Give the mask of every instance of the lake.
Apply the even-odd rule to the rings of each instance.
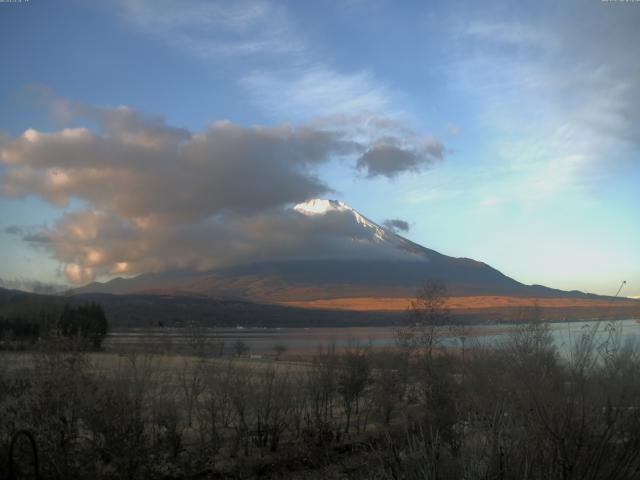
[[[284,345],[288,352],[303,353],[311,353],[319,347],[333,345],[337,348],[343,348],[354,345],[369,345],[375,348],[395,346],[396,327],[301,328],[186,328],[158,328],[124,329],[111,332],[105,341],[104,348],[108,351],[122,351],[144,349],[169,350],[187,352],[201,346],[211,349],[217,348],[223,343],[225,353],[230,353],[233,344],[239,340],[246,344],[252,355],[272,354],[276,345]],[[594,341],[595,346],[603,344],[609,336],[608,326],[615,328],[615,335],[626,341],[636,339],[640,332],[640,323],[632,319],[607,322],[598,320],[549,323],[550,331],[556,345],[561,352],[568,352],[583,334],[597,329]],[[517,326],[513,324],[470,325],[464,342],[466,348],[497,345],[507,340]],[[439,340],[440,346],[454,348],[461,346],[461,339],[448,328],[443,328]]]

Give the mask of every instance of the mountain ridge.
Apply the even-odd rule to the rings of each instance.
[[[103,283],[96,282],[77,289],[75,293],[108,293],[117,294],[177,292],[222,299],[241,300],[263,303],[285,303],[295,301],[310,301],[345,298],[388,297],[405,298],[414,296],[421,284],[431,280],[441,281],[446,285],[449,294],[455,296],[504,296],[527,297],[608,298],[575,290],[565,291],[541,285],[525,285],[483,262],[466,257],[451,257],[408,240],[395,232],[374,222],[343,202],[335,200],[314,199],[295,205],[292,209],[305,222],[331,221],[345,227],[350,234],[351,245],[355,247],[351,257],[342,254],[318,256],[311,252],[309,258],[280,259],[246,262],[202,272],[186,269],[144,274],[130,278],[119,277]]]

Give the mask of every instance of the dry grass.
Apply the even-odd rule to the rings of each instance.
[[[497,308],[531,307],[536,301],[541,308],[564,308],[568,309],[575,308],[592,308],[597,309],[610,308],[611,300],[563,298],[541,298],[498,296],[465,296],[463,297],[449,297],[448,306],[452,311],[456,311]],[[403,311],[408,308],[413,298],[401,297],[351,297],[349,298],[338,298],[302,301],[280,302],[284,305],[307,308],[326,309],[337,309],[355,311]],[[620,299],[615,302],[616,308],[623,307],[637,309],[640,313],[640,301]]]

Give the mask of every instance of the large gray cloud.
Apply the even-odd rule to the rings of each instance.
[[[404,258],[406,253],[387,248],[377,239],[373,230],[364,229],[350,212],[331,212],[325,215],[306,216],[289,209],[274,209],[267,211],[241,214],[226,212],[202,221],[179,225],[167,224],[144,229],[115,216],[93,211],[82,211],[65,214],[52,228],[40,228],[30,232],[24,229],[15,230],[26,241],[49,252],[64,265],[65,274],[71,282],[80,284],[89,282],[97,276],[128,275],[172,269],[189,269],[205,271],[231,265],[265,260],[341,258]]]
[[[282,258],[341,256],[382,255],[371,232],[362,231],[352,215],[338,212],[310,218],[288,209],[289,205],[330,192],[331,188],[314,173],[317,167],[336,157],[354,158],[373,148],[365,135],[354,134],[354,128],[345,124],[298,126],[283,125],[246,127],[228,122],[216,122],[201,133],[168,126],[161,117],[145,115],[125,107],[107,108],[90,106],[53,98],[45,98],[57,121],[83,126],[46,133],[30,129],[14,139],[6,137],[0,143],[0,162],[4,167],[1,182],[2,194],[9,197],[37,195],[57,206],[65,207],[72,198],[82,200],[85,208],[68,212],[52,226],[31,228],[12,226],[4,230],[47,252],[61,263],[68,279],[75,283],[85,283],[101,276],[134,274],[176,268],[206,270],[241,262]],[[416,147],[395,146],[397,152],[414,151]],[[396,169],[418,169],[419,163],[396,167]],[[404,144],[413,145],[414,138],[407,135]]]
[[[364,148],[354,142],[345,140],[340,133],[305,127],[296,128],[286,125],[270,127],[245,127],[227,122],[214,123],[203,133],[193,133],[167,126],[160,119],[146,117],[125,107],[80,109],[70,106],[73,115],[98,122],[99,132],[83,128],[66,129],[52,133],[43,133],[30,129],[17,138],[4,142],[0,152],[2,161],[7,167],[2,186],[4,195],[15,197],[36,194],[57,205],[64,206],[73,196],[101,209],[144,224],[169,221],[178,222],[202,219],[227,209],[253,211],[302,200],[330,191],[329,187],[313,174],[312,167],[327,161],[333,156],[350,154]]]
[[[396,138],[386,138],[375,143],[364,153],[358,159],[356,167],[361,170],[366,170],[368,177],[384,176],[390,178],[394,177],[401,173],[409,171],[417,172],[444,158],[444,147],[440,142],[434,139],[426,140],[416,146],[405,147],[400,145]]]

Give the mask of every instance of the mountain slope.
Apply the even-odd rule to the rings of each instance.
[[[596,297],[579,292],[567,292],[536,285],[524,285],[482,262],[467,258],[454,258],[419,245],[370,220],[349,206],[339,201],[315,199],[296,205],[293,209],[299,216],[299,220],[317,226],[327,225],[328,230],[348,233],[339,237],[334,232],[327,242],[336,246],[334,251],[327,247],[321,252],[311,249],[301,258],[281,258],[268,261],[248,262],[225,267],[215,271],[201,272],[186,270],[147,274],[128,279],[118,278],[105,283],[94,283],[76,290],[80,293],[168,293],[174,295],[200,295],[222,299],[248,300],[265,303],[279,303],[346,298],[388,297],[405,298],[413,297],[421,284],[429,280],[438,280],[445,283],[450,294],[456,296],[489,295],[532,297],[554,297],[591,298]]]

